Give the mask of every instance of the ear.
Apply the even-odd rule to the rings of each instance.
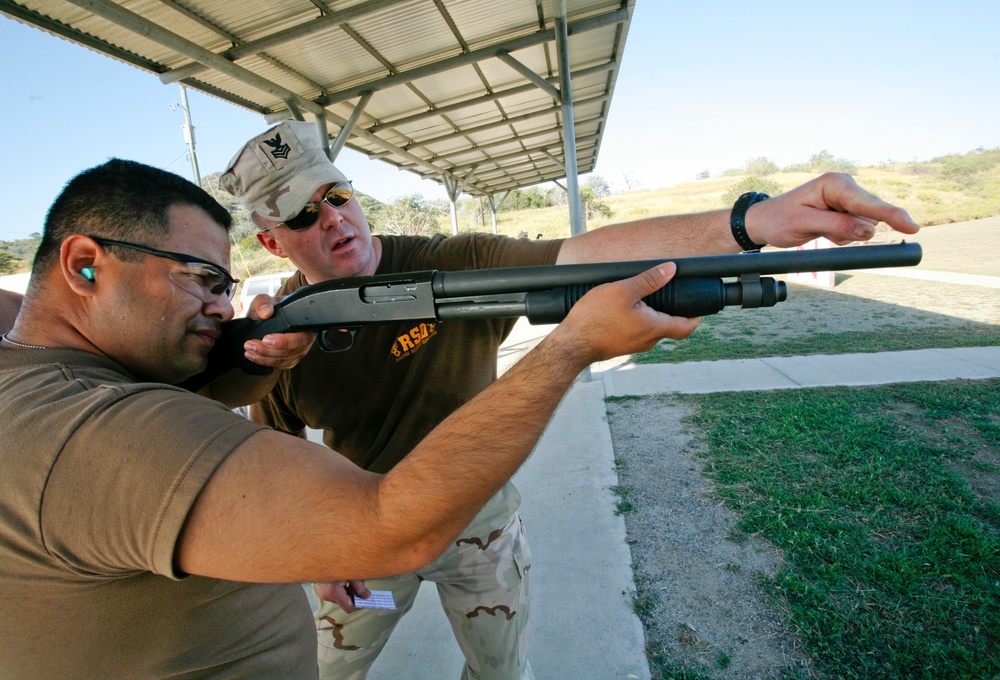
[[[255,233],[258,240],[264,248],[277,257],[288,259],[288,256],[274,237],[268,232],[259,232]]]
[[[97,272],[106,259],[106,254],[93,240],[85,236],[77,234],[69,237],[62,242],[60,249],[60,266],[62,274],[69,288],[79,295],[86,296],[92,296],[96,285]]]

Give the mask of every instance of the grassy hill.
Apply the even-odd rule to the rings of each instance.
[[[859,168],[854,177],[861,186],[883,199],[906,209],[919,224],[928,226],[973,220],[1000,214],[1000,148],[988,151],[946,157],[923,163],[897,163]],[[731,207],[731,203],[724,199],[730,188],[746,179],[747,175],[734,174],[689,182],[662,189],[618,194],[601,200],[613,211],[609,218],[601,217],[589,220],[587,226],[591,230],[608,224],[667,214],[683,214]],[[546,208],[499,213],[497,232],[515,237],[523,230],[533,239],[540,233],[545,239],[569,236],[569,219],[565,205]],[[795,172],[779,172],[766,176],[786,191],[816,177],[817,173]],[[450,222],[446,219],[438,223],[444,233],[451,232]]]

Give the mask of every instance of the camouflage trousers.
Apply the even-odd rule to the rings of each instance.
[[[439,558],[416,573],[365,581],[370,590],[391,590],[398,608],[394,611],[364,609],[348,614],[336,604],[320,600],[316,614],[320,679],[364,680],[401,617],[412,607],[420,584],[426,580],[436,584],[441,602],[466,661],[461,680],[531,680],[533,676],[527,658],[530,605],[529,571],[531,560],[524,530],[517,511],[521,495],[510,482],[480,511],[473,521]]]

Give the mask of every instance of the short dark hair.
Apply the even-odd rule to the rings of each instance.
[[[178,175],[137,162],[113,158],[105,163],[84,171],[69,181],[49,209],[45,222],[42,240],[35,256],[32,273],[41,273],[56,259],[62,242],[73,234],[86,234],[156,246],[162,243],[169,234],[169,209],[176,205],[188,205],[200,208],[228,232],[233,222],[230,213],[201,188]],[[124,251],[122,260],[130,256]]]

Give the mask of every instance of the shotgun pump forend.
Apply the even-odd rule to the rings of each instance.
[[[787,284],[763,275],[918,265],[923,254],[918,243],[899,244],[680,258],[669,260],[619,262],[572,265],[521,267],[446,272],[426,271],[326,281],[298,289],[275,305],[274,314],[267,320],[238,319],[222,324],[222,335],[211,352],[207,369],[181,385],[195,391],[237,366],[250,374],[265,375],[272,370],[249,361],[243,357],[243,343],[272,333],[316,331],[318,346],[327,351],[350,350],[356,330],[365,325],[410,321],[527,317],[532,324],[559,323],[584,294],[597,285],[634,276],[662,262],[673,261],[678,267],[673,280],[643,301],[658,311],[677,316],[694,317],[717,313],[726,306],[769,307],[787,298]],[[736,282],[722,281],[735,276]]]

